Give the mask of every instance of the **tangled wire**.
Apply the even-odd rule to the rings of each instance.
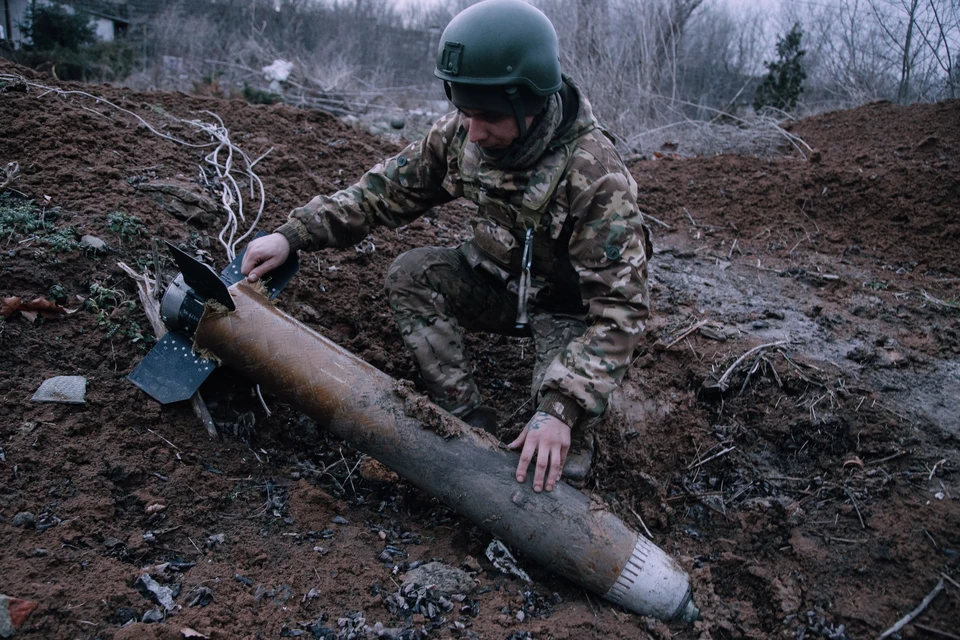
[[[219,191],[220,199],[227,216],[226,221],[217,238],[231,262],[236,256],[238,245],[255,231],[263,212],[266,199],[262,181],[253,169],[273,148],[253,160],[231,141],[229,131],[220,117],[209,111],[201,112],[215,119],[214,123],[169,116],[174,120],[209,136],[213,140],[205,143],[191,143],[160,131],[139,115],[99,96],[81,90],[67,90],[36,83],[16,74],[0,74],[0,90],[14,87],[25,92],[34,89],[43,91],[38,98],[51,94],[64,98],[79,96],[107,106],[132,117],[152,133],[164,139],[191,148],[215,148],[205,156],[204,161],[217,178],[216,183],[211,186],[201,169],[201,177],[205,184]],[[249,183],[249,199],[258,202],[256,217],[241,234],[241,225],[247,222],[244,212],[244,194],[235,174],[245,175]],[[5,188],[16,175],[16,165],[11,174],[10,170],[1,183]],[[78,107],[102,117],[106,117],[101,112],[82,105]],[[234,166],[237,156],[244,162],[241,170]]]

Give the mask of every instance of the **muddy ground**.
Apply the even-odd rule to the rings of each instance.
[[[328,114],[170,93],[137,94],[113,87],[67,85],[0,62],[0,166],[17,161],[21,174],[0,204],[5,216],[30,200],[43,225],[7,222],[0,254],[0,297],[46,298],[78,312],[56,319],[13,314],[0,325],[0,547],[0,592],[40,603],[16,637],[52,639],[188,638],[187,628],[211,638],[347,637],[616,638],[874,638],[918,605],[944,575],[944,588],[901,636],[939,638],[960,636],[960,157],[960,101],[904,107],[883,102],[797,121],[787,128],[804,143],[775,157],[683,157],[683,147],[631,163],[656,239],[650,274],[656,314],[599,434],[599,459],[585,489],[679,561],[691,575],[703,619],[692,626],[660,623],[622,610],[527,561],[531,584],[499,572],[483,555],[491,537],[268,395],[269,417],[248,381],[222,368],[202,388],[223,438],[211,441],[186,403],[159,406],[126,380],[153,340],[133,283],[116,265],[153,266],[151,239],[165,238],[221,267],[227,260],[216,240],[223,219],[215,210],[173,215],[142,187],[164,182],[215,199],[198,181],[205,151],[157,136],[121,107],[165,134],[198,144],[210,139],[177,119],[222,117],[234,142],[255,159],[268,197],[262,228],[271,230],[309,197],[347,185],[400,143],[359,133]],[[424,244],[454,245],[469,233],[470,208],[453,203],[400,230],[377,230],[362,248],[303,255],[301,273],[280,299],[281,308],[394,377],[419,382],[392,322],[381,288],[387,266],[400,251]],[[513,437],[530,414],[525,399],[533,358],[529,340],[476,334],[469,341],[484,391],[499,410],[503,439]],[[412,614],[397,607],[398,586],[410,564],[432,560],[468,569],[480,585],[462,601]],[[30,398],[45,378],[81,374],[89,384],[84,405],[35,403]],[[141,621],[156,606],[134,586],[143,572],[178,590],[174,609],[159,622]],[[86,233],[107,241],[106,252],[77,246]],[[49,89],[83,90],[114,105]],[[160,258],[166,279],[176,273],[170,259]]]

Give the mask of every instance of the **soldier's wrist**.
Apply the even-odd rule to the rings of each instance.
[[[550,390],[543,395],[537,408],[537,411],[545,413],[555,417],[563,422],[572,429],[575,429],[584,413],[583,408],[573,399],[557,391]]]
[[[289,219],[288,221],[276,229],[275,232],[283,236],[289,243],[291,252],[307,247],[310,243],[310,235],[305,226],[300,220],[294,219]]]

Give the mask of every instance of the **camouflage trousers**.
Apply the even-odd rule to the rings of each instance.
[[[535,306],[527,311],[531,321],[525,329],[517,329],[516,324],[518,297],[495,277],[473,267],[458,248],[423,247],[411,250],[397,257],[388,271],[385,288],[396,322],[406,345],[418,363],[428,394],[437,405],[457,416],[464,416],[483,402],[464,351],[464,331],[485,332],[516,336],[534,337],[536,358],[531,393],[534,403],[546,370],[556,355],[574,339],[587,331],[583,315],[548,312]]]

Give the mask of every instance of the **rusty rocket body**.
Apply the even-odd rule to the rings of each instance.
[[[492,435],[469,427],[401,384],[277,309],[262,295],[241,281],[229,288],[233,311],[206,309],[195,331],[195,347],[200,353],[211,354],[381,462],[418,487],[547,568],[631,611],[664,619],[697,620],[698,614],[685,571],[671,558],[605,509],[597,509],[584,494],[561,481],[552,492],[534,493],[531,474],[522,485],[514,479],[519,456],[501,449]]]

